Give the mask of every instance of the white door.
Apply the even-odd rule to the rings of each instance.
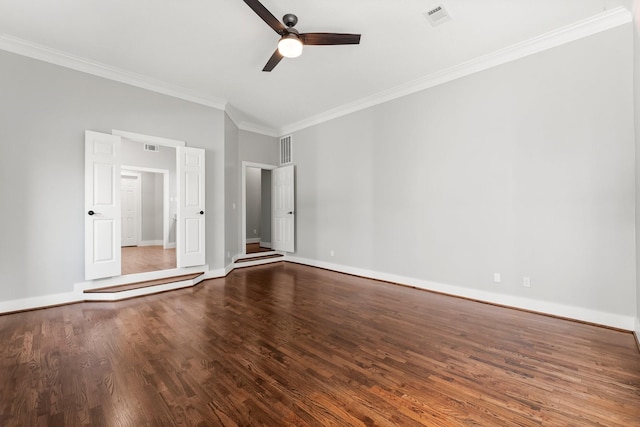
[[[137,246],[139,242],[139,234],[140,210],[139,206],[141,201],[140,187],[141,175],[132,173],[123,173],[121,176],[121,246]]]
[[[294,166],[290,165],[277,168],[272,171],[272,249],[287,252],[294,252],[295,246],[295,198],[294,175]]]
[[[177,147],[177,183],[178,189],[177,212],[177,244],[176,257],[178,268],[203,265],[206,263],[205,252],[205,150],[191,147]]]
[[[121,272],[121,245],[120,222],[121,218],[120,203],[120,154],[121,140],[120,136],[85,131],[85,279],[90,280],[106,277],[119,276]]]

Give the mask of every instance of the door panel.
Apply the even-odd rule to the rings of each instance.
[[[121,268],[120,235],[120,223],[121,219],[120,204],[120,136],[85,131],[85,279],[89,280],[120,275]]]
[[[295,248],[295,197],[294,166],[291,165],[277,168],[272,171],[273,210],[272,249],[289,252],[294,252]]]
[[[177,219],[178,223],[177,232],[177,249],[176,254],[178,267],[185,267],[202,265],[206,264],[205,248],[205,150],[191,147],[177,147],[177,173],[178,195]]]

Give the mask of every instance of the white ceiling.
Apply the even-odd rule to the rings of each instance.
[[[627,4],[628,0],[324,0],[261,0],[278,19],[290,11],[299,17],[296,28],[301,32],[341,32],[362,34],[361,44],[356,46],[308,46],[298,59],[284,59],[270,74],[260,71],[275,49],[278,36],[241,0],[0,0],[0,47],[46,59],[63,57],[85,68],[101,68],[147,83],[147,87],[168,88],[165,93],[180,94],[208,105],[225,106],[239,127],[275,135],[341,109],[404,86],[508,47],[585,20],[597,18]],[[423,14],[442,3],[453,19],[436,27],[430,25]]]

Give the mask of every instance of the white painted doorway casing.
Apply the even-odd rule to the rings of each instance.
[[[141,223],[141,174],[122,170],[121,175],[121,247],[132,246],[136,246],[140,243]]]
[[[241,203],[242,207],[241,212],[241,225],[239,246],[241,255],[247,255],[246,250],[246,244],[247,238],[246,234],[247,212],[247,168],[255,168],[272,171],[278,167],[274,165],[243,161],[242,162],[241,191]],[[272,245],[270,249],[275,250]],[[273,206],[273,202],[272,200],[271,206]]]
[[[99,278],[117,276],[121,274],[121,239],[120,180],[120,160],[121,136],[105,134],[85,130],[85,279],[90,280]]]
[[[272,219],[272,248],[277,251],[294,252],[295,248],[295,172],[294,165],[288,165],[276,168],[272,172],[272,204],[273,208]]]
[[[177,185],[178,189],[177,212],[177,218],[178,224],[176,232],[177,249],[176,253],[177,267],[182,268],[192,266],[204,265],[206,261],[205,252],[205,176],[205,150],[191,147],[177,147]]]

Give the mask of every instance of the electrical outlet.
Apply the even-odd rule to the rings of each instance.
[[[334,257],[334,250],[330,250],[330,256],[333,257]]]
[[[253,234],[256,235],[257,234],[257,230],[255,229],[253,229]]]
[[[499,273],[494,273],[494,283],[500,283],[501,281],[501,274]]]
[[[530,288],[531,286],[530,277],[526,276],[524,276],[523,279],[523,287]]]

